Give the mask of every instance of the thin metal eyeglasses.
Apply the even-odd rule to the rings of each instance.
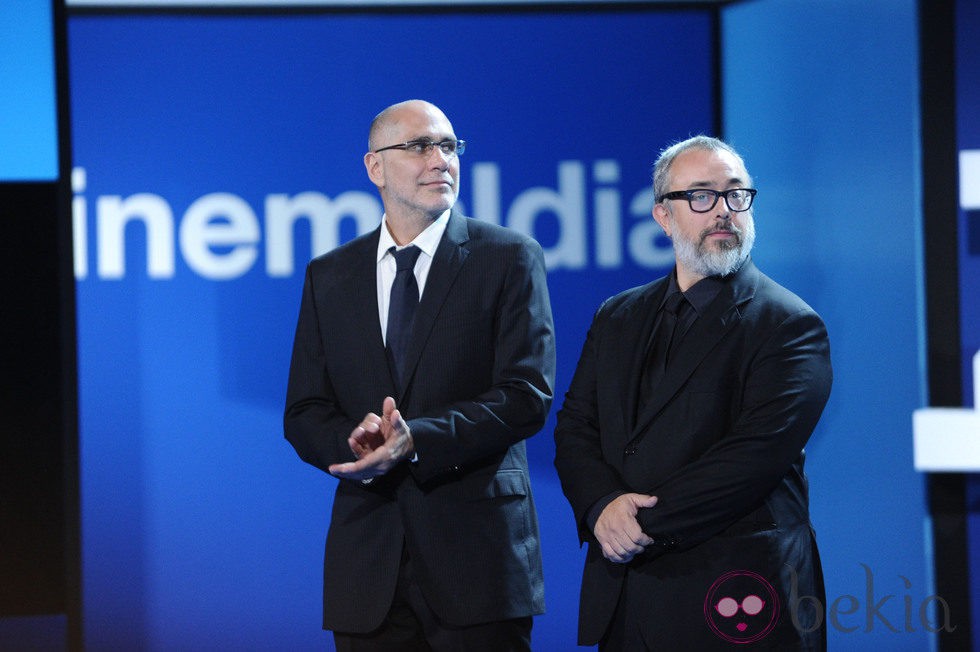
[[[450,157],[454,155],[459,156],[463,154],[465,150],[465,140],[446,139],[441,141],[435,141],[428,139],[418,139],[403,143],[387,146],[373,151],[376,153],[394,149],[403,150],[421,156],[428,156],[434,147],[438,147],[443,154]]]
[[[709,189],[698,189],[675,191],[666,193],[661,196],[659,202],[668,199],[686,199],[692,211],[702,213],[711,211],[717,203],[719,197],[723,196],[729,209],[734,212],[743,212],[749,210],[757,193],[757,189],[743,188],[735,188],[722,191],[717,191]]]

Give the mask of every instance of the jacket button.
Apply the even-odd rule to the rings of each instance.
[[[656,537],[652,545],[654,545],[666,551],[672,551],[677,547],[678,541],[674,535],[665,535],[662,537]]]
[[[637,450],[635,446],[629,446],[624,450],[625,455],[630,456],[636,454]]]

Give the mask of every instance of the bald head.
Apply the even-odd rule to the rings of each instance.
[[[427,115],[441,121],[449,122],[447,117],[438,107],[424,100],[413,99],[394,104],[381,111],[372,121],[369,132],[368,151],[372,152],[382,147],[393,144],[391,135],[409,117],[415,118],[421,115]]]
[[[409,100],[388,107],[373,120],[369,134],[369,150],[363,157],[368,176],[380,193],[389,230],[399,244],[406,244],[456,203],[460,170],[458,153],[454,148],[447,152],[442,145],[445,141],[457,142],[453,127],[443,112],[431,103],[419,100]],[[407,146],[407,143],[425,143],[424,147]]]

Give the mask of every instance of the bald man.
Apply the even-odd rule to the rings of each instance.
[[[545,609],[537,518],[531,491],[524,440],[543,427],[553,396],[555,366],[554,333],[542,250],[534,240],[505,228],[467,218],[454,209],[459,189],[459,158],[465,146],[442,111],[428,101],[408,100],[384,109],[372,122],[364,165],[384,204],[381,227],[313,260],[307,269],[290,370],[284,421],[285,436],[303,460],[339,478],[326,544],[324,579],[324,628],[333,631],[337,650],[530,650],[531,618]]]

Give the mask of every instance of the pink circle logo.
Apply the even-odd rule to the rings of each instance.
[[[737,644],[746,644],[755,642],[763,638],[771,632],[777,623],[780,609],[777,594],[768,581],[760,575],[751,571],[739,570],[726,573],[717,579],[709,589],[704,602],[704,612],[707,623],[715,634],[726,641]]]

